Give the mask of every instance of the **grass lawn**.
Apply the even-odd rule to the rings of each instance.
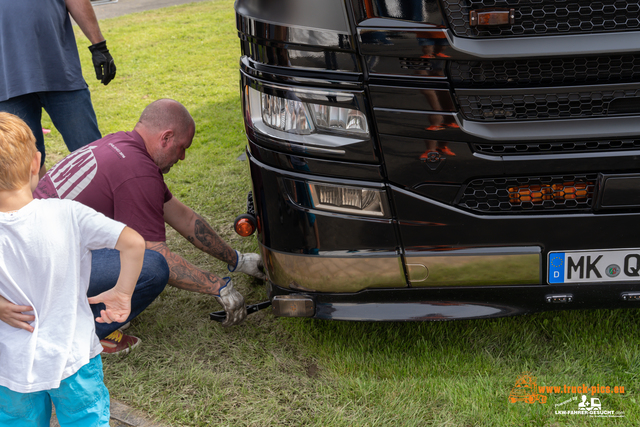
[[[640,343],[636,325],[640,316],[637,310],[562,312],[492,320],[424,323],[355,323],[275,318],[266,310],[250,316],[243,325],[225,330],[207,318],[209,312],[221,309],[212,297],[168,289],[133,324],[129,332],[142,338],[143,344],[128,356],[105,358],[105,378],[112,396],[153,415],[173,426],[529,426],[640,425],[637,392],[640,386]],[[256,240],[236,237],[231,228],[233,218],[244,210],[246,192],[250,189],[247,162],[236,160],[246,146],[238,90],[238,67],[239,49],[232,0],[216,0],[141,13],[100,22],[118,69],[116,79],[105,87],[95,80],[85,37],[78,35],[83,65],[103,134],[132,129],[143,107],[157,98],[168,97],[181,101],[192,112],[197,124],[197,134],[185,161],[174,167],[166,179],[174,194],[206,218],[232,245],[242,251],[256,251]],[[571,390],[571,386],[623,386],[625,393],[586,393],[588,399],[599,397],[603,410],[624,412],[624,417],[609,418],[556,414],[558,410],[577,410],[583,393]],[[547,403],[508,402],[508,397],[518,378],[527,371],[537,378],[537,386],[569,386],[569,393],[546,393]],[[225,276],[226,266],[197,251],[170,230],[169,246],[197,265]],[[250,303],[266,299],[261,285],[246,277],[233,275],[235,283]],[[49,165],[67,153],[55,129],[47,138]]]

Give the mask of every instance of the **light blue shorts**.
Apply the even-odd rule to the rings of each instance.
[[[51,415],[51,401],[55,406],[56,414],[61,427],[109,427],[110,409],[110,400],[108,391],[103,382],[103,371],[101,358],[99,354],[73,375],[63,380],[59,388],[31,393],[19,393],[0,386],[0,427],[24,427],[28,426],[49,427]]]

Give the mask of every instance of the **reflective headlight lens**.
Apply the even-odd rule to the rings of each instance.
[[[309,119],[304,105],[302,102],[283,98],[262,93],[261,96],[261,110],[263,122],[268,126],[278,130],[300,134],[309,134],[313,130],[313,126]]]
[[[267,126],[280,131],[297,134],[306,135],[321,130],[333,131],[356,137],[368,136],[368,127],[366,117],[361,111],[355,109],[298,101],[260,92],[248,86],[250,109],[253,115],[259,113],[263,123]]]
[[[336,186],[309,182],[308,184],[315,208],[320,209],[337,212],[373,216],[385,216],[386,207],[383,191],[379,190],[351,187]]]
[[[330,130],[346,131],[352,133],[361,133],[366,134],[368,131],[366,119],[363,113],[357,110],[338,107],[334,107],[317,104],[308,104],[313,114],[314,121],[317,127]]]

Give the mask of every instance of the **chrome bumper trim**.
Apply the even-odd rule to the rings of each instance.
[[[426,252],[406,252],[407,273],[412,287],[449,286],[490,286],[501,285],[542,284],[541,249],[538,247],[522,247],[520,248],[484,248],[425,253]]]
[[[336,256],[294,254],[278,252],[260,245],[262,255],[269,279],[276,285],[285,288],[301,291],[347,293],[356,292],[369,288],[402,288],[407,286],[401,256],[394,254],[377,255],[370,253]]]

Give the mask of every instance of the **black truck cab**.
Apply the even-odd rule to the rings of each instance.
[[[639,307],[640,293],[640,1],[454,0],[237,0],[235,6],[241,47],[240,80],[259,244],[269,277],[268,291],[277,315],[349,320],[438,320],[505,316],[546,310],[611,307]]]

